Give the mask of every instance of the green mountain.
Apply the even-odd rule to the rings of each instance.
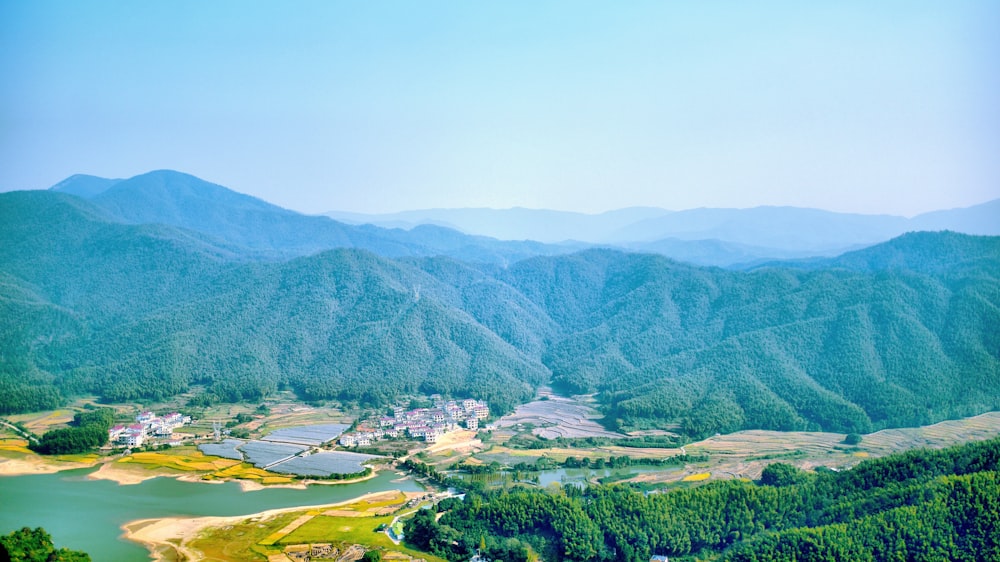
[[[158,170],[120,181],[77,175],[54,186],[53,190],[86,198],[117,221],[132,224],[161,224],[199,232],[227,246],[240,249],[247,257],[255,259],[287,259],[343,247],[364,249],[386,257],[450,255],[461,259],[494,263],[505,263],[536,255],[548,255],[571,252],[573,247],[540,244],[536,242],[505,242],[482,236],[468,236],[447,228],[427,226],[411,230],[385,229],[369,225],[355,226],[341,223],[324,216],[310,216],[291,211],[190,175],[170,170]]]
[[[54,191],[0,193],[0,412],[49,408],[73,393],[94,392],[109,400],[163,399],[201,383],[218,400],[255,399],[286,386],[306,399],[335,399],[379,406],[413,392],[482,396],[503,412],[530,398],[534,387],[549,381],[570,392],[594,392],[610,423],[627,428],[673,428],[692,437],[745,428],[818,429],[847,432],[930,422],[1000,408],[1000,239],[947,233],[913,233],[871,248],[820,261],[778,263],[743,272],[693,266],[652,255],[603,250],[527,258],[512,263],[457,259],[464,250],[480,256],[487,246],[436,226],[414,235],[442,250],[392,259],[352,246],[283,259],[246,249],[246,228],[229,233],[223,226],[268,204],[237,197],[197,221],[199,210],[162,212],[190,218],[187,228],[138,221],[156,217],[123,217],[124,210],[95,204],[127,187],[125,180],[89,201]],[[400,230],[399,246],[409,244]]]
[[[1000,248],[997,240],[945,233],[908,235],[843,259],[877,265],[881,256],[896,256],[885,263],[920,264],[921,270],[884,268],[854,272],[840,266],[809,271],[772,267],[744,273],[693,267],[655,256],[594,251],[561,258],[536,258],[520,262],[504,273],[505,279],[542,308],[562,328],[543,356],[555,382],[574,392],[597,392],[608,416],[627,427],[677,425],[685,434],[698,435],[748,428],[866,431],[886,426],[919,424],[1000,406],[1000,292]]]
[[[488,397],[501,409],[525,400],[548,375],[544,367],[500,339],[447,301],[455,291],[414,268],[388,261],[363,250],[341,249],[283,262],[246,262],[183,231],[156,225],[128,225],[112,222],[77,199],[50,193],[24,192],[3,195],[0,261],[6,280],[2,302],[11,312],[3,323],[7,349],[22,366],[4,378],[8,386],[36,369],[65,392],[93,391],[110,400],[160,399],[180,392],[193,383],[205,383],[223,400],[256,399],[282,385],[293,386],[306,399],[336,398],[380,405],[406,393],[437,392]],[[55,338],[49,325],[59,321],[66,325]],[[4,404],[3,411],[19,410],[17,405]]]

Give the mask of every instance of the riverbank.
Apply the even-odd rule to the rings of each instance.
[[[14,458],[0,458],[0,476],[9,477],[30,475],[49,474],[70,470],[93,467],[98,462],[82,462],[50,459],[37,455],[32,454]]]
[[[180,454],[176,451],[166,453],[168,462],[163,464],[122,462],[122,457],[79,456],[75,458],[41,456],[30,452],[10,451],[0,451],[0,477],[11,477],[49,474],[78,469],[99,467],[86,476],[92,480],[108,480],[124,486],[137,485],[149,480],[160,477],[176,479],[180,481],[213,484],[235,481],[244,492],[281,488],[302,490],[311,485],[335,485],[354,484],[375,478],[380,471],[374,468],[368,475],[347,480],[319,479],[294,479],[290,476],[267,473],[258,469],[238,469],[239,462],[225,459],[213,461],[220,466],[199,466],[209,460],[200,453]],[[164,455],[164,453],[136,453],[140,455]],[[248,476],[242,478],[235,474]],[[213,471],[206,468],[218,469]]]
[[[128,522],[121,527],[124,532],[123,538],[141,544],[149,551],[153,560],[161,562],[173,562],[192,561],[204,559],[202,553],[190,546],[189,542],[208,529],[225,526],[231,526],[246,521],[263,522],[283,514],[314,510],[329,510],[361,502],[376,503],[392,499],[402,493],[410,497],[422,494],[395,490],[367,493],[341,502],[273,509],[246,515],[221,517],[217,516],[187,518],[175,517],[144,519]]]
[[[339,485],[354,484],[375,478],[379,471],[374,469],[366,476],[345,480],[308,479],[294,480],[284,483],[275,483],[265,484],[258,480],[242,478],[226,478],[214,477],[206,480],[205,475],[213,474],[208,472],[185,472],[179,473],[173,469],[161,467],[148,468],[143,465],[136,465],[128,463],[110,462],[105,462],[99,469],[89,474],[87,478],[95,480],[107,480],[115,482],[121,485],[136,485],[151,479],[161,477],[176,479],[180,481],[213,484],[219,484],[232,481],[237,483],[243,492],[250,492],[278,488],[302,490],[312,485]]]

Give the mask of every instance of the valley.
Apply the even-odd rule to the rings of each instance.
[[[400,558],[468,560],[474,533],[493,559],[634,560],[648,554],[717,559],[757,549],[760,528],[731,522],[696,531],[691,513],[653,537],[615,527],[601,518],[635,503],[651,515],[675,500],[729,511],[729,495],[758,498],[734,518],[765,518],[795,536],[801,526],[851,520],[837,505],[871,517],[899,517],[896,511],[872,511],[859,497],[921,486],[880,476],[843,498],[827,489],[831,483],[918,458],[942,459],[932,491],[910,502],[933,500],[945,530],[948,485],[990,487],[992,441],[1000,432],[1000,238],[947,232],[914,232],[845,253],[722,269],[616,248],[500,241],[437,228],[383,229],[303,216],[181,173],[160,171],[113,183],[63,184],[55,191],[0,193],[0,410],[7,422],[0,434],[0,485],[19,501],[16,519],[2,519],[4,530],[30,524],[48,528],[57,542],[82,540],[86,550],[139,560],[142,552],[107,534],[120,526],[166,559],[212,557],[220,560],[295,559],[307,551],[358,560],[368,549]],[[95,449],[93,424],[130,424],[145,411],[180,421],[129,451]],[[110,515],[81,526],[30,504],[40,485],[86,497]],[[185,497],[221,494],[240,508],[226,511],[208,503],[189,509],[160,496],[166,488]],[[774,493],[813,507],[806,518],[777,513]],[[972,471],[950,447],[965,447],[980,459]],[[366,493],[388,494],[385,506],[361,505]],[[399,544],[375,529],[384,524],[409,537]],[[446,495],[453,487],[471,499],[464,502]],[[561,519],[531,519],[539,512],[560,514]],[[87,536],[115,543],[106,551]],[[605,501],[609,512],[590,510]]]
[[[806,471],[829,470],[847,471],[861,462],[920,448],[937,449],[1000,437],[1000,414],[994,412],[917,428],[890,429],[860,436],[860,443],[847,445],[843,434],[807,432],[742,431],[670,447],[623,446],[625,442],[651,436],[625,436],[598,431],[585,435],[567,436],[565,430],[579,427],[580,416],[593,422],[592,397],[563,397],[544,390],[538,400],[489,424],[490,430],[449,432],[435,443],[384,442],[392,451],[403,445],[408,457],[443,471],[462,471],[464,466],[485,468],[493,463],[499,476],[518,467],[521,486],[552,488],[625,484],[649,491],[681,490],[711,482],[759,480],[763,468],[773,463],[787,464]],[[301,540],[289,530],[287,539],[268,540],[295,520],[310,521],[322,515],[314,524],[326,531],[309,531],[305,544],[359,545],[388,553],[400,548],[384,541],[365,538],[355,524],[373,528],[386,521],[384,515],[409,512],[402,503],[395,507],[361,505],[371,498],[356,498],[323,507],[295,508],[236,516],[190,519],[174,515],[124,523],[128,538],[144,544],[168,561],[182,553],[189,559],[199,559],[209,552],[217,560],[251,560],[256,553],[294,552]],[[142,497],[142,486],[165,478],[185,483],[237,481],[244,495],[282,489],[317,490],[316,481],[293,481],[231,461],[204,455],[188,445],[161,452],[136,452],[127,457],[76,456],[40,457],[26,450],[16,434],[7,429],[0,452],[0,468],[11,485],[32,486],[15,468],[29,464],[45,471],[63,471],[101,464],[83,480],[71,479],[64,485],[74,487],[88,481],[111,480],[134,498]],[[303,427],[318,421],[338,420],[349,423],[354,419],[377,416],[377,412],[346,412],[276,400],[265,402],[266,415],[255,405],[236,405],[208,410],[216,420],[256,411],[251,420],[231,426],[250,430]],[[73,418],[71,409],[15,416],[12,421],[34,429],[55,428]],[[399,469],[382,464],[371,478],[386,488],[403,482],[408,490],[413,486]],[[210,441],[212,424],[197,420],[188,430]],[[353,495],[365,482],[354,480],[331,487]],[[629,458],[634,465],[621,468],[596,468],[616,458]],[[42,518],[37,523],[54,530],[57,541],[64,539],[58,523]],[[445,490],[416,474],[421,486]],[[433,561],[438,558],[406,549],[409,555]],[[121,411],[139,410],[138,406],[123,404],[115,407]],[[580,461],[591,468],[564,468]],[[514,482],[508,478],[489,478],[495,483]],[[421,497],[429,493],[410,491],[407,497]],[[232,543],[233,535],[247,537]],[[81,409],[87,400],[75,404]]]

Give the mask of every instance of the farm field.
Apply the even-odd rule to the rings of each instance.
[[[515,434],[509,429],[495,431],[484,444],[482,451],[463,458],[458,456],[448,458],[419,455],[422,459],[439,467],[451,465],[458,461],[470,464],[487,464],[496,462],[505,467],[520,463],[533,464],[543,457],[561,463],[570,457],[591,459],[627,456],[633,459],[664,459],[679,455],[703,457],[708,460],[688,461],[680,471],[674,467],[640,473],[619,481],[659,485],[701,481],[707,479],[745,478],[757,479],[768,464],[781,461],[808,470],[822,466],[834,469],[850,468],[867,458],[872,458],[920,447],[941,448],[970,441],[989,439],[1000,435],[1000,412],[992,412],[969,418],[942,422],[930,426],[884,430],[863,436],[859,445],[844,444],[845,434],[813,432],[783,432],[752,430],[717,436],[676,448],[635,448],[612,444],[586,447],[515,448],[506,444]]]
[[[317,446],[335,439],[348,428],[349,424],[309,424],[307,425],[283,428],[275,430],[262,438],[263,441],[272,441],[304,445]]]
[[[1000,435],[1000,412],[990,412],[975,417],[947,421],[928,426],[884,430],[862,436],[862,441],[856,445],[845,445],[843,434],[812,432],[781,432],[754,430],[716,436],[685,446],[684,451],[689,454],[707,454],[710,461],[690,465],[684,476],[711,471],[711,478],[759,478],[763,468],[772,462],[780,461],[805,469],[814,469],[820,466],[837,469],[849,468],[868,458],[874,458],[916,448],[942,448],[970,441],[985,440]],[[675,481],[676,477],[662,476],[656,473],[639,475],[633,481],[650,483]]]
[[[546,390],[539,391],[540,399],[517,407],[514,412],[501,418],[496,425],[501,428],[508,428],[527,425],[534,426],[532,433],[540,437],[551,439],[559,437],[575,438],[584,437],[596,437],[623,438],[628,436],[622,434],[608,431],[594,420],[602,416],[592,407],[583,401],[585,397],[569,397],[557,396]]]
[[[292,478],[256,468],[240,461],[205,455],[192,447],[179,447],[164,451],[152,451],[138,452],[119,458],[113,462],[106,462],[98,471],[91,474],[90,478],[112,480],[124,485],[138,483],[148,479],[161,476],[172,477],[182,476],[186,478],[213,481],[238,480],[244,482],[254,482],[261,485],[288,485],[295,482]],[[95,464],[100,458],[92,455]]]
[[[254,559],[287,560],[285,552],[307,552],[312,545],[328,545],[338,553],[333,558],[355,559],[368,550],[379,549],[384,559],[405,560],[423,559],[432,562],[444,562],[442,559],[395,544],[384,533],[375,531],[379,526],[391,523],[395,515],[409,513],[416,509],[415,502],[424,493],[383,492],[349,503],[307,510],[289,510],[273,515],[261,514],[238,521],[228,520],[224,524],[205,527],[193,539],[182,541],[185,551],[202,559],[232,562]]]

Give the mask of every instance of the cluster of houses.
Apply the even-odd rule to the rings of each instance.
[[[408,411],[401,407],[395,408],[393,416],[385,416],[361,426],[354,432],[342,435],[338,441],[341,446],[349,447],[356,446],[369,446],[380,439],[401,437],[420,438],[429,443],[435,443],[438,438],[446,433],[463,427],[474,430],[479,428],[479,422],[489,417],[489,409],[486,403],[480,400],[467,399],[461,402],[453,401],[439,401],[434,408],[421,408]]]
[[[184,416],[176,412],[159,417],[155,413],[147,411],[139,414],[136,418],[136,423],[127,426],[123,425],[114,426],[109,429],[109,440],[111,444],[134,448],[142,446],[144,442],[154,438],[170,438],[175,429],[191,422],[190,416]]]

